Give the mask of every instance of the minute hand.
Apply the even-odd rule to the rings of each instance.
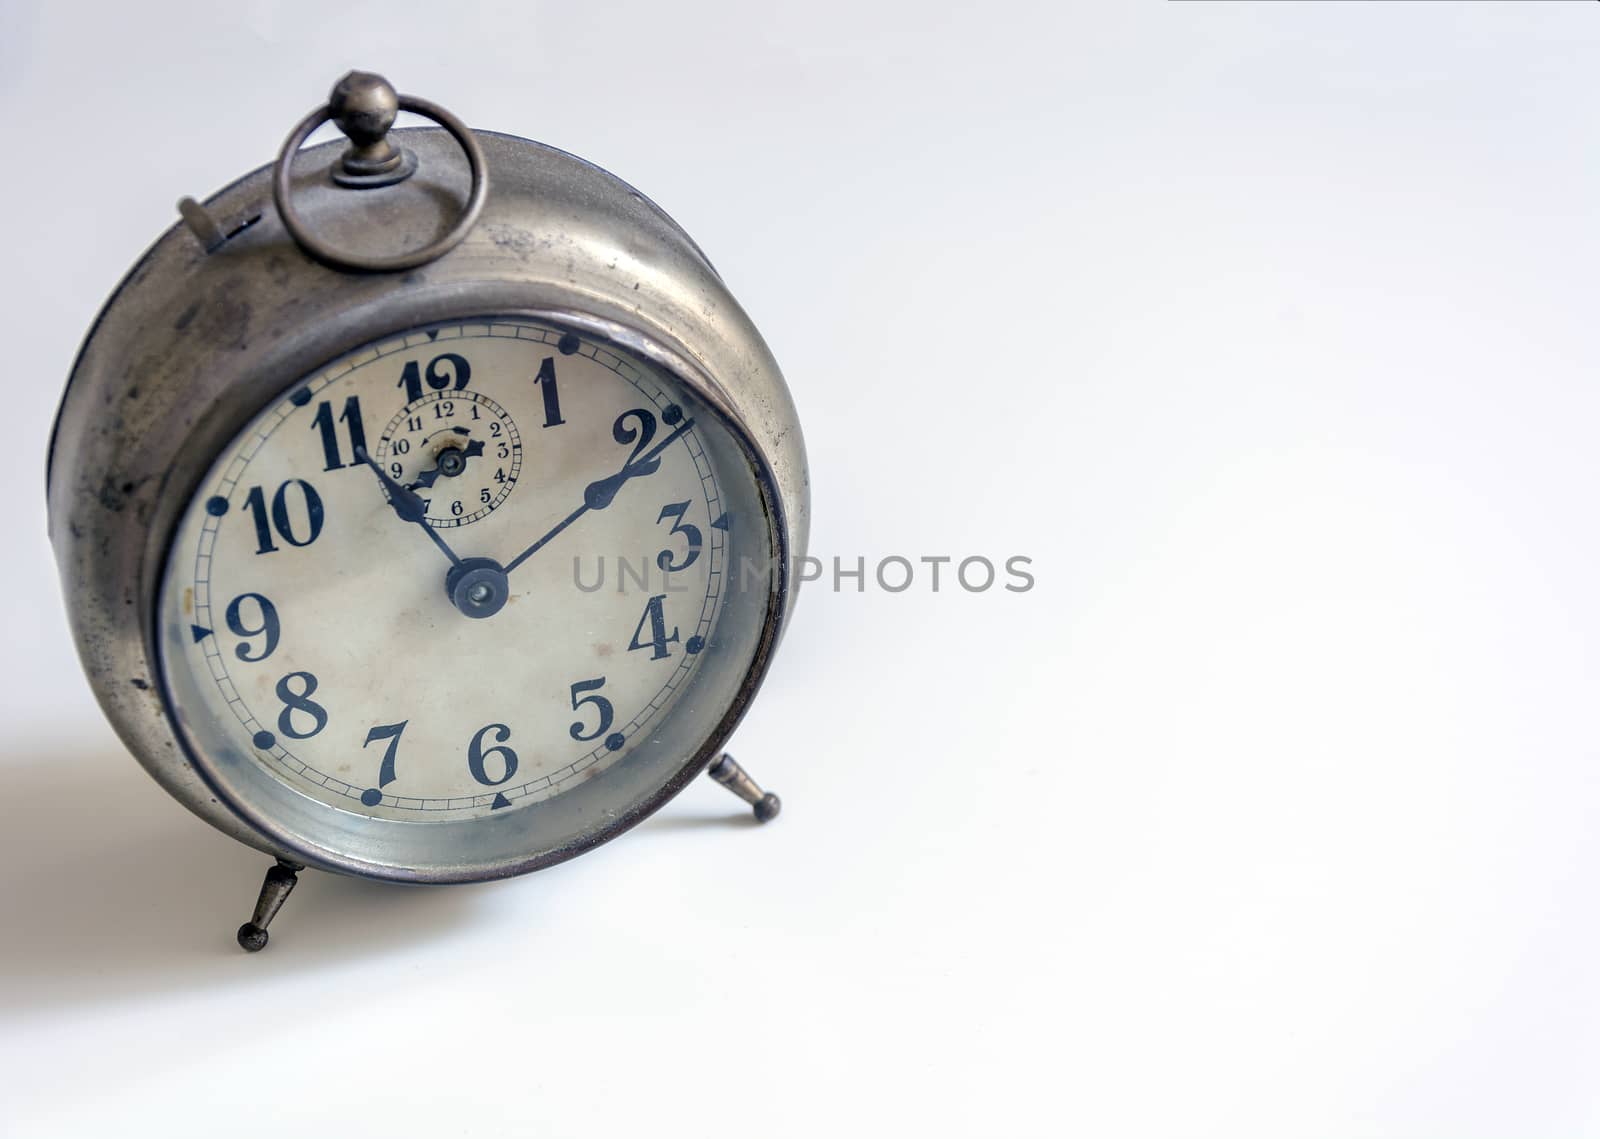
[[[355,449],[355,457],[372,469],[389,496],[389,504],[401,521],[417,524],[451,562],[453,566],[460,566],[460,559],[426,519],[426,504],[416,493],[390,477],[362,446]]]
[[[617,473],[590,483],[584,493],[584,502],[504,567],[508,574],[542,548],[588,511],[604,509],[611,504],[619,490],[629,479],[652,473],[659,468],[658,457],[663,451],[694,425],[694,419],[687,419],[658,444],[639,458],[627,464]]]

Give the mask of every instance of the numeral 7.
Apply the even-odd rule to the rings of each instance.
[[[375,726],[369,732],[363,746],[364,748],[376,740],[385,739],[389,740],[380,768],[378,787],[385,786],[396,778],[395,765],[398,744],[408,721],[402,721],[396,724]]]

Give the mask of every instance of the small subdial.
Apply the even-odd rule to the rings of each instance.
[[[519,478],[522,458],[521,438],[509,413],[493,400],[475,391],[433,392],[407,405],[385,426],[376,457],[390,476],[426,502],[426,522],[433,527],[460,527],[485,517],[503,502]]]

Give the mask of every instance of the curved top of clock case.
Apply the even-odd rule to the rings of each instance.
[[[49,460],[49,524],[79,653],[113,727],[164,787],[213,824],[250,845],[272,849],[217,805],[164,724],[151,629],[163,556],[187,492],[236,431],[282,388],[341,355],[400,328],[485,314],[540,312],[625,345],[670,369],[740,428],[767,463],[791,557],[807,551],[809,488],[803,442],[788,388],[762,338],[698,247],[662,210],[618,178],[567,153],[514,136],[474,131],[486,158],[489,187],[481,217],[463,241],[440,259],[399,273],[361,273],[328,268],[301,251],[273,205],[270,165],[245,176],[203,203],[225,240],[210,249],[181,221],[159,239],[120,284],[85,337],[58,414]],[[339,248],[386,254],[430,242],[453,227],[470,186],[467,162],[447,131],[416,127],[390,134],[418,157],[417,174],[392,186],[351,190],[334,184],[328,171],[342,153],[343,141],[302,150],[293,165],[294,203],[305,224]]]

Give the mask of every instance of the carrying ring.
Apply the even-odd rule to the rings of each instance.
[[[426,99],[399,94],[379,75],[352,71],[335,86],[328,103],[301,119],[281,148],[273,170],[273,198],[286,229],[306,253],[330,267],[368,272],[390,272],[413,268],[443,256],[463,240],[479,216],[487,196],[487,175],[484,154],[470,130],[450,112]],[[331,119],[352,142],[333,174],[335,181],[352,188],[383,186],[405,179],[415,168],[415,156],[392,145],[385,137],[401,109],[431,119],[451,134],[469,161],[472,181],[466,206],[454,227],[440,238],[416,250],[387,256],[374,256],[341,252],[312,233],[292,206],[290,180],[292,159],[312,132]]]

